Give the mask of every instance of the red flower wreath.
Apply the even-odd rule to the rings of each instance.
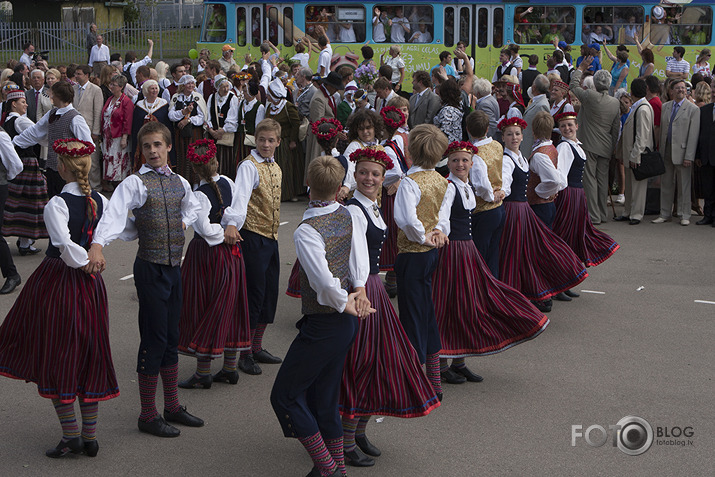
[[[510,126],[519,126],[522,130],[527,128],[527,122],[521,118],[515,116],[510,118],[505,118],[500,121],[497,126],[498,129],[503,131],[504,128]]]
[[[61,156],[80,157],[89,156],[95,151],[95,147],[93,143],[88,141],[84,141],[74,138],[70,138],[66,139],[58,139],[52,145],[54,152]],[[84,147],[75,147],[71,148],[66,145],[73,142],[81,143]]]
[[[380,112],[384,122],[389,128],[393,129],[397,129],[405,124],[405,118],[404,114],[401,110],[396,107],[392,106],[388,106],[383,108]],[[397,122],[392,119],[388,117],[386,113],[392,111],[396,111],[401,121]]]
[[[462,151],[471,153],[475,155],[478,153],[478,148],[470,142],[464,141],[454,141],[448,145],[445,155],[447,156],[453,152]]]
[[[351,153],[349,159],[354,162],[357,163],[365,161],[374,162],[383,166],[387,171],[394,167],[392,160],[386,153],[383,148],[377,149],[377,146],[362,149],[358,149]]]
[[[207,139],[200,139],[190,144],[187,149],[187,158],[191,162],[197,164],[208,164],[209,161],[216,156],[217,149],[215,144],[213,140]],[[207,146],[207,151],[202,155],[196,154],[195,149],[202,146]]]
[[[332,118],[320,118],[320,119],[311,124],[311,130],[314,136],[323,141],[329,141],[333,139],[337,134],[343,130],[342,124],[336,119]],[[323,124],[331,124],[335,126],[335,127],[326,132],[320,132],[319,126]]]

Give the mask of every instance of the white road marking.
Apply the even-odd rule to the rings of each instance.
[[[287,221],[283,222],[280,222],[279,224],[280,226],[290,223]]]
[[[601,291],[585,290],[581,289],[583,290],[579,290],[583,293],[587,293],[596,294],[605,295],[606,293]]]
[[[698,300],[694,300],[695,303],[699,303],[715,305],[715,301]]]
[[[135,275],[131,274],[120,278],[120,281],[123,281],[128,280],[133,278],[134,276]]]

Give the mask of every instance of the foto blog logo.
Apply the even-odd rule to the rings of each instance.
[[[626,416],[620,420],[614,425],[608,425],[608,432],[604,426],[596,424],[590,425],[584,430],[582,425],[572,425],[571,434],[571,446],[577,446],[577,439],[582,438],[589,445],[593,447],[600,447],[604,445],[608,442],[610,433],[612,441],[612,446],[617,448],[627,455],[636,456],[644,453],[652,446],[654,435],[652,427],[645,419],[635,416]]]

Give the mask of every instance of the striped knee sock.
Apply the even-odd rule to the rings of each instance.
[[[164,399],[164,410],[171,413],[178,411],[180,406],[178,396],[178,363],[160,368],[160,373],[162,380]]]
[[[343,438],[341,435],[339,438],[333,439],[329,439],[325,440],[325,443],[336,464],[338,469],[343,476],[347,475],[345,464],[344,449],[343,442]]]
[[[442,393],[440,370],[439,354],[432,354],[427,356],[426,363],[426,373],[428,378],[432,385],[435,392],[438,393]]]
[[[224,351],[223,371],[228,372],[232,372],[236,371],[237,367],[237,351]]]
[[[448,367],[448,362],[446,358],[440,358],[439,362],[440,364],[440,372],[443,372],[447,370],[449,366]]]
[[[158,413],[155,404],[155,398],[158,381],[158,375],[150,375],[139,373],[138,374],[139,391],[141,404],[141,411],[139,419],[146,422],[150,421],[157,417]]]
[[[259,353],[262,349],[262,342],[263,336],[267,326],[267,324],[263,323],[262,324],[258,324],[252,339],[252,353]]]
[[[211,359],[209,358],[201,357],[197,359],[196,376],[200,378],[207,376],[211,374]]]
[[[74,403],[61,403],[59,399],[51,399],[60,422],[63,434],[62,441],[68,441],[80,436],[80,432],[75,415]]]
[[[82,419],[82,431],[81,433],[84,440],[96,440],[96,428],[98,416],[98,402],[87,403],[85,402],[80,402],[80,408]]]
[[[466,366],[465,358],[454,358],[452,361],[452,366],[459,369],[467,367]]]
[[[298,439],[305,448],[322,476],[328,476],[333,473],[334,473],[337,466],[320,433],[319,432],[311,436],[299,438]]]
[[[364,437],[366,432],[366,428],[371,416],[363,416],[359,418],[359,419],[355,433],[356,437]]]
[[[352,418],[342,417],[343,436],[344,448],[345,452],[350,452],[356,447],[355,438],[356,429],[360,418]]]

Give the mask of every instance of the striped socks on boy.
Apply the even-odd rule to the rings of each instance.
[[[320,433],[319,432],[311,436],[299,438],[298,439],[308,452],[316,467],[319,471],[321,476],[328,476],[335,472],[337,466]]]

